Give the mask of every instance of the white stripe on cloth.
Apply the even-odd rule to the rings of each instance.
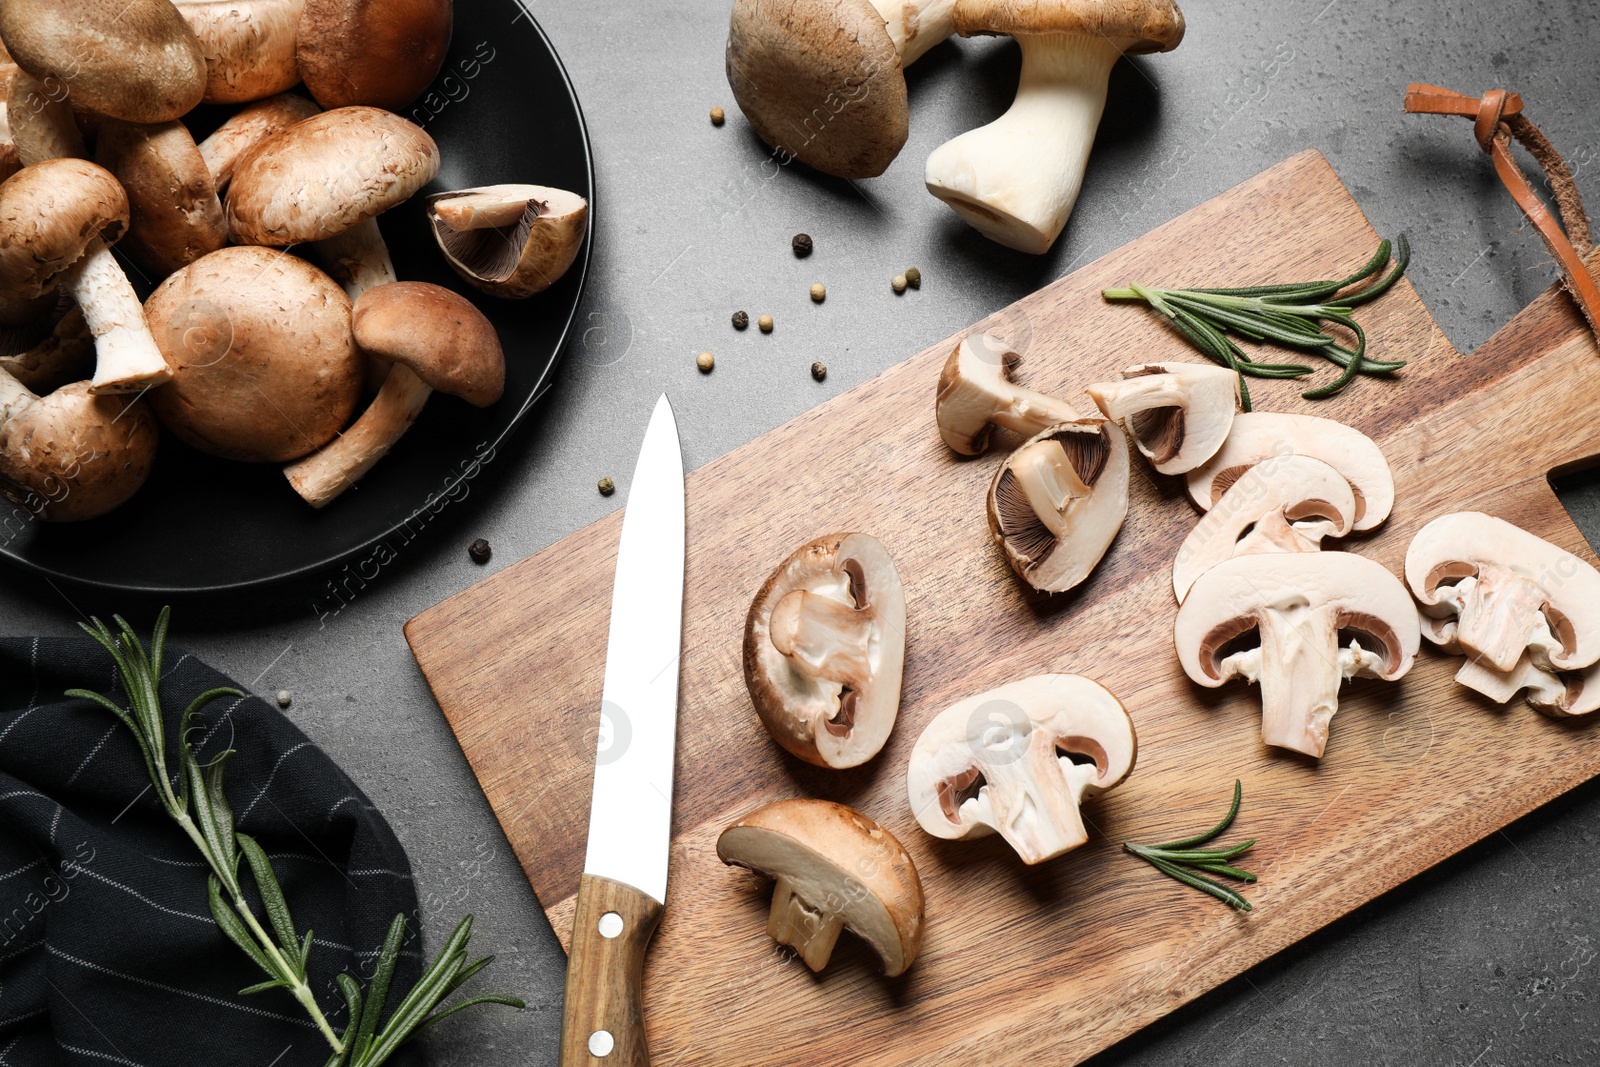
[[[72,776],[68,780],[66,785],[70,786],[75,783],[80,775],[120,726],[120,723],[114,723],[107,730],[96,745],[92,748],[79,765]]]
[[[266,781],[256,796],[238,817],[239,822],[246,818],[260,800],[264,798],[272,783],[282,763],[290,756],[306,748],[313,747],[313,742],[306,740],[286,750],[280,755]]]
[[[80,1056],[98,1059],[124,1065],[128,1067],[144,1067],[144,1065],[121,1056],[84,1049],[63,1043],[57,1046],[64,1051]]]
[[[167,992],[180,995],[218,1006],[315,1030],[315,1024],[308,1019],[264,1010],[230,1000],[179,988],[121,973],[67,953],[52,944],[47,946],[47,950],[52,956],[87,969],[126,981]]]

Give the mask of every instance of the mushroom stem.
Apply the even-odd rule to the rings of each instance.
[[[931,49],[951,35],[954,29],[953,19],[956,0],[872,0],[872,5],[884,20],[886,28],[900,56],[902,67],[909,66]]]
[[[785,875],[776,879],[771,911],[769,917],[768,934],[774,941],[794,948],[809,968],[815,972],[820,971],[827,963],[844,926],[843,901],[838,901],[830,908],[815,907],[798,892],[793,880]]]
[[[870,654],[873,632],[871,616],[852,605],[829,596],[798,588],[782,597],[772,610],[769,627],[772,643],[794,668],[812,678],[841,683],[857,689],[873,674]]]
[[[1054,440],[1044,440],[1022,447],[1011,461],[1011,471],[1038,519],[1058,538],[1065,536],[1069,528],[1067,516],[1074,502],[1088,495],[1091,490],[1082,480],[1060,443]]]
[[[398,280],[391,257],[375,217],[370,217],[341,233],[317,242],[312,246],[315,256],[329,274],[343,287],[353,303],[367,290]]]
[[[1320,551],[1322,536],[1337,535],[1337,529],[1333,523],[1325,520],[1310,524],[1304,532],[1288,519],[1282,510],[1274,510],[1256,520],[1248,533],[1238,540],[1233,555],[1270,553],[1303,553]]]
[[[8,372],[31,389],[48,389],[82,377],[80,370],[93,356],[94,340],[80,308],[73,307],[53,328],[51,333],[26,350],[0,357],[0,371]]]
[[[1538,629],[1537,621],[1542,619],[1546,595],[1537,583],[1510,570],[1481,568],[1476,577],[1463,579],[1455,586],[1460,602],[1456,640],[1469,655],[1482,659],[1495,671],[1505,673],[1512,671]]]
[[[7,95],[7,117],[19,161],[24,167],[55,158],[87,158],[86,146],[75,119],[64,87],[47,85],[20,69],[12,77]]]
[[[417,417],[433,390],[414,372],[401,364],[395,364],[367,409],[342,435],[318,451],[287,466],[284,473],[298,494],[317,509],[325,506],[366,474],[406,432]]]
[[[522,221],[529,207],[540,202],[528,195],[529,186],[496,186],[441,197],[434,202],[434,213],[453,230],[460,232],[484,229],[498,229],[516,226]]]
[[[1268,606],[1259,613],[1260,650],[1254,663],[1241,663],[1243,676],[1260,683],[1263,708],[1262,736],[1266,744],[1319,757],[1323,754],[1332,717],[1337,711],[1338,688],[1342,677],[1336,613],[1331,609],[1287,602],[1279,606]]]
[[[1017,36],[1022,62],[1018,91],[1012,106],[994,122],[948,141],[929,155],[925,172],[926,187],[981,233],[1000,244],[1029,253],[1043,253],[1051,247],[1075,205],[1106,98],[1110,70],[1120,54],[1114,41],[1097,35],[1047,34]]]
[[[102,240],[94,238],[76,264],[64,276],[63,288],[78,305],[96,342],[97,366],[89,391],[94,394],[140,391],[169,381],[173,374],[148,330],[142,306],[128,279]]]

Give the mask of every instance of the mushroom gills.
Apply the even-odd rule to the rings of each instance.
[[[1058,436],[1024,445],[1010,460],[997,485],[996,497],[1003,535],[1017,555],[1035,564],[1047,557],[1070,530],[1070,515],[1077,501],[1086,498],[1104,470],[1111,448],[1100,433],[1064,432]]]

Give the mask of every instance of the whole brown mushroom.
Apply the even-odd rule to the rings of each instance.
[[[296,51],[297,31],[305,0],[175,0],[179,11],[196,34],[202,49],[206,68],[205,103],[241,103],[257,100],[285,91],[300,81]]]
[[[453,24],[453,0],[306,0],[298,28],[298,54],[301,77],[319,104],[329,109],[361,104],[397,111],[414,101],[433,81],[441,69],[451,39]]]
[[[96,161],[117,177],[127,194],[132,218],[122,247],[137,262],[162,278],[227,244],[227,230],[214,179],[188,129],[180,121],[141,125],[108,118],[103,124],[96,143]]]

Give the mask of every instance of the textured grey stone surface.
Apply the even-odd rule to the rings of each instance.
[[[1052,254],[1030,259],[987,244],[921,189],[921,162],[940,141],[997,115],[1011,96],[1017,51],[1004,39],[947,43],[912,70],[912,138],[888,174],[853,186],[789,168],[776,172],[735,108],[721,70],[727,3],[530,1],[565,60],[587,112],[599,171],[597,245],[578,337],[541,412],[459,507],[340,613],[318,620],[304,595],[277,605],[236,603],[178,615],[177,639],[264,695],[293,690],[292,718],[348,768],[390,818],[414,860],[432,946],[465,909],[478,915],[477,945],[500,956],[485,984],[525,995],[527,1013],[483,1012],[452,1022],[430,1041],[435,1064],[555,1064],[564,964],[558,945],[405,646],[400,627],[413,613],[623,505],[637,441],[656,395],[668,391],[679,413],[688,465],[695,468],[1304,147],[1321,148],[1381,232],[1407,231],[1417,252],[1410,277],[1456,347],[1469,353],[1555,277],[1543,251],[1473,144],[1465,120],[1402,116],[1399,97],[1408,80],[1430,81],[1472,92],[1503,85],[1523,92],[1533,117],[1572,160],[1582,192],[1600,202],[1595,66],[1600,14],[1589,0],[1507,5],[1436,0],[1186,0],[1190,32],[1179,52],[1121,64],[1077,214]],[[1591,785],[1534,814],[1104,1055],[1101,1064],[1507,1064],[1592,1062],[1600,1057],[1597,837],[1600,789]],[[81,610],[110,607],[0,572],[0,631],[66,633]],[[1600,536],[1600,483],[1578,481],[1564,495],[1592,542]],[[775,333],[733,333],[728,316],[737,308],[776,316]],[[912,263],[925,271],[922,291],[895,298],[888,278]],[[468,562],[466,544],[485,535],[496,553],[486,569]],[[787,241],[802,229],[817,239],[813,258],[794,260]],[[700,376],[693,354],[714,350],[717,371]],[[828,302],[814,306],[805,290],[816,279],[828,284]],[[726,127],[713,129],[706,112],[718,103],[730,112]],[[818,358],[830,366],[826,383],[814,383],[807,369]],[[609,473],[620,492],[603,499],[593,486]]]

